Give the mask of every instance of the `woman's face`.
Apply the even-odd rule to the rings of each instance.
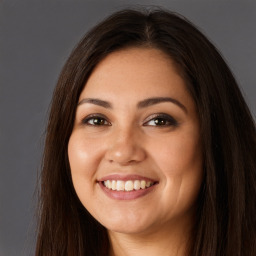
[[[77,108],[74,126],[68,145],[68,153],[74,187],[79,198],[86,209],[101,223],[109,230],[125,233],[134,233],[152,232],[161,227],[169,227],[190,221],[194,215],[195,205],[202,181],[202,158],[199,123],[195,103],[186,88],[185,82],[178,73],[172,60],[160,50],[149,48],[130,48],[111,53],[97,65],[86,84],[81,94]]]

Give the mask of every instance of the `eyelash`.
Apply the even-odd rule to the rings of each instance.
[[[83,124],[93,126],[100,126],[104,125],[111,126],[111,124],[104,115],[98,114],[94,114],[90,115],[83,119],[82,122]],[[99,120],[105,122],[103,123],[99,122],[98,124],[98,122]],[[93,124],[92,124],[88,122],[93,121]],[[97,119],[98,121],[96,121]]]
[[[147,121],[143,123],[143,126],[151,126],[166,127],[172,126],[176,127],[178,126],[178,122],[171,116],[167,114],[163,113],[158,113],[151,116],[149,117]],[[148,125],[149,123],[150,122],[154,122],[154,125]]]
[[[143,126],[150,126],[167,127],[172,126],[176,127],[178,126],[178,122],[171,116],[163,113],[157,113],[152,116],[148,117],[146,121],[143,124]],[[102,126],[106,125],[107,126],[111,126],[111,124],[104,115],[100,114],[92,114],[83,119],[82,122],[83,124],[91,126]],[[153,122],[155,123],[153,125],[148,123]],[[89,123],[92,121],[94,123]]]

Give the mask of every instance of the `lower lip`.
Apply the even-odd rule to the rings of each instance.
[[[100,187],[104,192],[107,196],[113,199],[120,200],[133,200],[144,196],[148,194],[154,190],[156,184],[151,186],[151,187],[144,189],[129,191],[123,191],[111,190],[105,187],[102,183],[103,182],[98,182],[98,183]]]

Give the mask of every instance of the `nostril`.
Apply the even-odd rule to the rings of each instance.
[[[143,161],[145,159],[146,155],[145,151],[144,150],[141,146],[133,145],[128,145],[131,143],[129,143],[126,145],[121,144],[123,145],[118,144],[108,149],[105,155],[105,158],[111,163],[115,163],[113,162],[123,165],[128,165]]]

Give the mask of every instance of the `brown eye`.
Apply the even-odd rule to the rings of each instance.
[[[95,125],[104,125],[105,124],[105,120],[101,118],[94,118],[89,121],[93,121],[92,122],[92,124]],[[91,122],[87,122],[89,123]]]
[[[97,126],[110,125],[110,124],[106,119],[106,118],[99,116],[91,116],[91,115],[87,117],[82,121],[83,123],[84,124],[93,126]]]
[[[155,125],[164,125],[168,124],[168,121],[166,119],[160,118],[156,118],[158,119],[154,119],[153,121]]]
[[[173,126],[177,126],[178,124],[178,122],[172,117],[166,114],[157,114],[148,118],[149,120],[144,123],[144,126],[156,126],[160,127]]]

